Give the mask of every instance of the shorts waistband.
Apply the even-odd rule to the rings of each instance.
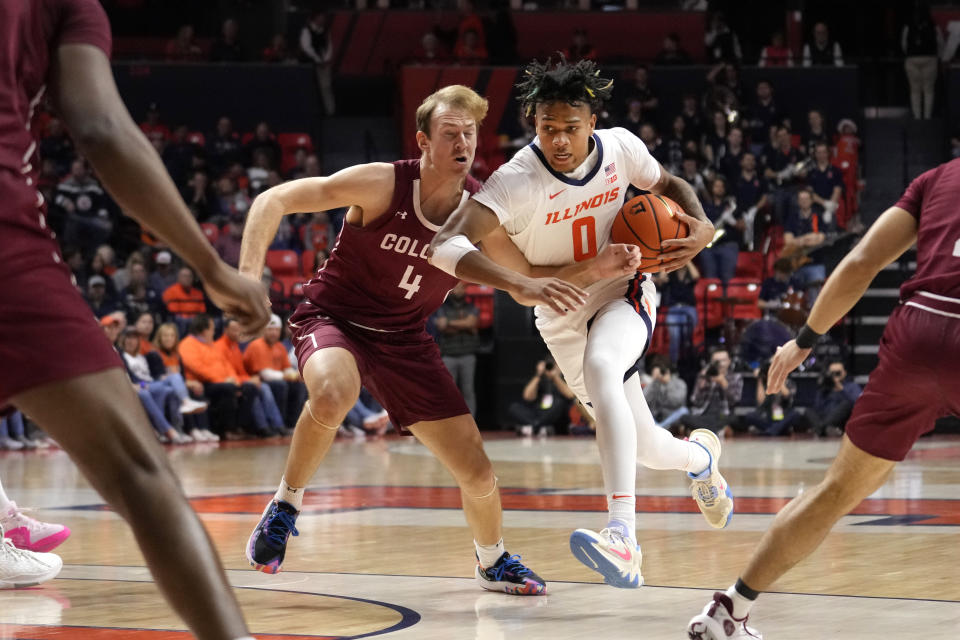
[[[921,291],[916,293],[904,302],[905,305],[920,309],[935,314],[960,319],[960,299],[953,298],[937,294]]]

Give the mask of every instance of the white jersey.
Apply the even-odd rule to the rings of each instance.
[[[562,266],[594,257],[609,242],[612,225],[630,184],[648,191],[660,178],[659,163],[650,155],[644,143],[625,128],[595,130],[593,135],[594,149],[582,167],[587,173],[579,179],[558,172],[551,168],[536,139],[494,172],[474,198],[494,212],[510,237],[531,264],[541,266]]]
[[[661,178],[660,165],[650,154],[642,141],[625,128],[599,129],[593,133],[594,148],[581,166],[567,174],[557,172],[550,166],[536,139],[494,172],[474,198],[495,213],[510,238],[532,266],[563,266],[595,257],[610,241],[611,229],[629,185],[648,191]],[[653,302],[655,290],[648,277],[638,275],[596,282],[586,289],[590,295],[585,305],[572,314],[560,315],[543,305],[536,307],[537,326],[562,370],[569,385],[585,403],[589,401],[583,384],[582,361],[589,323],[606,305],[622,299],[636,310],[636,319],[650,336],[656,317]]]

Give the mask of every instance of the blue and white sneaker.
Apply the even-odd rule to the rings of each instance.
[[[546,595],[546,582],[522,563],[519,555],[509,555],[505,551],[495,564],[488,568],[483,568],[478,560],[475,574],[477,581],[482,588],[492,591],[498,591],[514,595]]]
[[[707,451],[710,460],[708,468],[698,475],[688,474],[692,481],[691,492],[707,522],[714,528],[725,528],[731,520],[734,512],[734,501],[732,493],[725,480],[718,470],[718,462],[721,452],[721,443],[716,434],[706,429],[696,429],[689,435],[689,441],[699,445]]]
[[[248,561],[256,570],[271,574],[275,574],[279,572],[284,559],[287,542],[291,534],[295,536],[300,535],[295,526],[296,519],[299,513],[290,503],[273,499],[267,506],[260,521],[250,536],[246,549],[246,557]]]
[[[637,588],[644,584],[641,572],[642,554],[639,544],[628,536],[618,527],[606,527],[598,533],[585,529],[576,529],[570,537],[570,547],[574,556],[587,567],[601,574],[606,584],[619,588]]]

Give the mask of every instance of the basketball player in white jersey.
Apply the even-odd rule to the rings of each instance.
[[[610,95],[613,81],[601,78],[592,61],[568,64],[563,59],[556,65],[534,62],[527,67],[520,89],[526,109],[535,110],[537,138],[494,173],[480,191],[448,219],[434,241],[433,264],[461,278],[502,288],[524,303],[531,278],[554,275],[585,289],[583,304],[576,308],[540,304],[536,308],[537,326],[570,387],[597,417],[597,438],[609,513],[607,525],[599,533],[579,528],[570,537],[571,550],[582,563],[602,574],[609,585],[632,589],[642,584],[640,551],[635,532],[635,489],[637,460],[648,468],[684,470],[693,481],[692,494],[711,527],[725,528],[733,512],[733,497],[718,470],[721,442],[710,430],[695,430],[688,441],[673,438],[668,431],[656,427],[641,390],[637,364],[647,348],[654,323],[654,286],[646,274],[636,273],[616,278],[597,280],[589,260],[610,244],[611,228],[629,185],[673,198],[689,215],[677,212],[691,230],[687,239],[664,241],[673,250],[661,259],[664,270],[672,270],[688,262],[713,238],[713,228],[689,185],[668,173],[648,152],[643,142],[625,129],[594,130],[597,108]],[[637,253],[637,248],[620,245],[623,251]],[[483,254],[473,243],[483,241]]]

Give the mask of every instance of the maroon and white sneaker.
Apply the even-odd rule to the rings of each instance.
[[[4,536],[10,539],[17,548],[42,553],[51,551],[65,541],[71,534],[70,530],[64,525],[42,522],[28,516],[12,501],[8,510],[0,514],[0,525],[4,532]]]
[[[701,614],[692,618],[688,625],[687,631],[689,640],[762,640],[762,635],[756,630],[746,625],[748,615],[741,619],[735,618],[732,613],[733,604],[729,596],[721,592],[715,592],[712,601],[706,605]]]

